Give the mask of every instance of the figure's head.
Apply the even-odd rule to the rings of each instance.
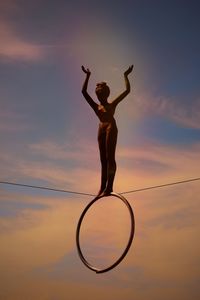
[[[96,92],[97,97],[100,102],[100,103],[104,103],[107,102],[107,98],[108,98],[110,94],[110,90],[106,83],[107,82],[100,82],[102,83],[97,83],[95,92]]]

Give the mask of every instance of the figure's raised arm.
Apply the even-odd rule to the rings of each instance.
[[[125,87],[126,87],[125,91],[116,98],[112,103],[116,106],[117,106],[117,104],[125,98],[130,92],[130,83],[128,77],[128,75],[132,72],[133,68],[133,65],[129,67],[124,73]]]
[[[85,81],[84,81],[82,89],[82,93],[86,100],[89,104],[94,110],[95,112],[98,108],[98,105],[94,101],[88,93],[87,91],[88,83],[91,73],[89,69],[88,68],[86,69],[83,65],[82,68],[83,71],[86,75]]]

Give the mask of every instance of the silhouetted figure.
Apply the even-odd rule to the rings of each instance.
[[[110,89],[105,82],[97,83],[95,92],[100,103],[99,105],[91,98],[87,91],[88,83],[91,73],[89,69],[85,69],[83,65],[82,68],[83,72],[86,73],[86,77],[85,81],[83,85],[82,92],[86,100],[93,109],[98,117],[100,121],[98,133],[98,141],[100,154],[101,166],[101,185],[99,190],[98,195],[109,195],[113,190],[113,184],[116,171],[115,151],[116,147],[118,130],[116,124],[114,117],[115,110],[117,105],[121,101],[129,94],[130,90],[130,83],[128,77],[128,75],[132,72],[133,66],[132,64],[124,73],[125,84],[126,88],[125,91],[121,94],[113,101],[110,103],[107,101],[110,93]]]

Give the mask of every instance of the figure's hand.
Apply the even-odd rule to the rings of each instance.
[[[91,73],[89,69],[87,68],[86,70],[84,66],[82,66],[82,68],[83,72],[87,74],[88,75],[92,74]]]
[[[125,76],[127,76],[131,73],[133,69],[133,65],[131,65],[124,73]]]

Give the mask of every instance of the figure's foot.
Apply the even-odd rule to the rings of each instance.
[[[104,196],[108,196],[114,191],[111,189],[106,188],[99,196],[104,197]]]
[[[96,197],[98,197],[102,196],[102,195],[104,191],[104,189],[100,189],[99,192],[98,192]]]

